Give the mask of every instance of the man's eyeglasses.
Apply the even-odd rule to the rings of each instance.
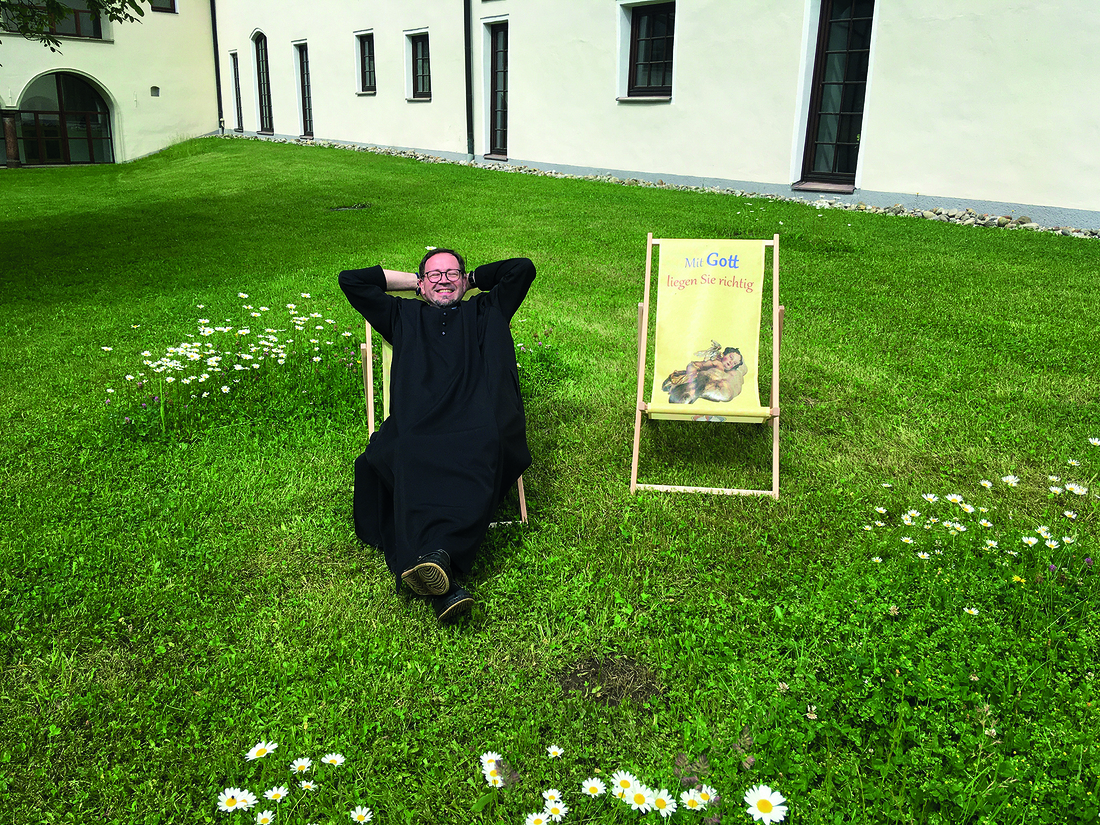
[[[449,270],[438,270],[426,271],[425,276],[429,282],[434,284],[439,283],[445,279],[448,281],[459,281],[464,274],[461,270],[455,269]]]

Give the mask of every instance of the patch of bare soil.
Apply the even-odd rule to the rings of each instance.
[[[629,656],[614,655],[601,658],[592,657],[574,662],[557,676],[564,694],[578,694],[590,701],[607,706],[616,706],[628,698],[640,703],[662,694],[664,689],[652,670]]]

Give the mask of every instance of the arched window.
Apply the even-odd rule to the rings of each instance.
[[[259,116],[259,126],[258,131],[264,133],[273,133],[273,124],[271,98],[271,89],[268,57],[267,38],[263,33],[257,33],[253,39],[255,49],[257,85]]]
[[[57,72],[39,77],[29,85],[22,96],[16,116],[16,132],[20,161],[27,165],[101,163],[113,162],[109,108],[98,90],[84,78],[71,73]]]

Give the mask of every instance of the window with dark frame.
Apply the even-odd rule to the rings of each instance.
[[[30,84],[21,101],[22,109],[6,113],[15,117],[16,141],[21,163],[27,165],[112,163],[113,157],[109,107],[99,91],[84,78],[66,71],[41,76]]]
[[[508,23],[490,25],[490,42],[491,46],[490,73],[490,154],[502,157],[507,157],[508,75]]]
[[[230,54],[231,59],[236,109],[236,124],[235,131],[243,132],[243,111],[241,94],[239,60],[238,55],[235,51]]]
[[[413,99],[431,99],[430,61],[429,54],[429,44],[428,33],[415,35],[410,37],[412,52],[412,76],[413,82],[412,95]]]
[[[358,35],[360,64],[360,92],[376,92],[376,85],[374,39],[373,33]]]
[[[636,6],[631,9],[631,26],[628,87],[627,96],[670,97],[672,93],[673,54],[675,2],[650,5]]]
[[[848,188],[854,188],[867,80],[874,0],[823,0],[807,129],[801,184],[822,183]]]
[[[176,13],[175,0],[150,0],[150,7],[152,11]]]
[[[295,49],[298,57],[300,100],[302,117],[302,137],[313,137],[313,121],[311,97],[310,77],[307,44],[296,44]]]
[[[79,0],[70,0],[62,4],[69,7],[70,11],[63,19],[50,18],[46,30],[49,34],[86,39],[103,39],[101,22],[99,16],[88,9],[88,4]],[[3,29],[9,31],[17,30],[14,20],[10,13],[5,9],[0,20]],[[45,6],[32,5],[40,11],[46,11]]]
[[[259,127],[257,131],[263,133],[273,133],[273,123],[269,65],[268,59],[267,38],[261,33],[257,33],[254,38],[257,76],[257,86],[259,109]]]

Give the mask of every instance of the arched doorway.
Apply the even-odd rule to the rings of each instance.
[[[25,90],[15,115],[19,160],[24,165],[103,163],[113,162],[109,109],[102,95],[89,81],[78,75],[66,72],[56,72],[38,77]]]

